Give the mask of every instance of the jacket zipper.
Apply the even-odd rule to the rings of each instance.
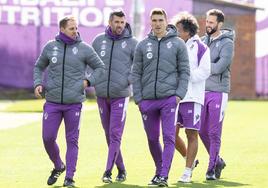
[[[66,49],[67,45],[65,43],[64,48],[63,62],[62,69],[62,81],[61,96],[61,104],[63,104],[63,99],[64,85],[64,69],[65,61]]]
[[[110,62],[108,63],[110,63],[108,76],[107,91],[107,98],[111,97],[109,95],[110,81],[111,68],[112,64],[112,58],[114,43],[114,41],[113,41],[110,55]]]
[[[156,88],[157,84],[158,72],[159,61],[160,51],[160,44],[161,40],[159,40],[158,43],[158,49],[157,64],[156,71],[155,86],[155,99],[157,99]]]

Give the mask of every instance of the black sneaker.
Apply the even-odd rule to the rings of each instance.
[[[69,178],[65,178],[64,182],[63,187],[75,187],[75,181],[73,179]]]
[[[215,171],[214,169],[207,171],[206,176],[206,180],[216,180]]]
[[[160,187],[168,187],[168,181],[167,183],[168,177],[162,177],[161,176],[160,181],[158,185]]]
[[[160,181],[160,176],[159,175],[155,175],[149,183],[148,186],[158,186]]]
[[[124,182],[126,179],[126,175],[127,175],[125,170],[118,170],[118,174],[116,178],[116,181],[120,182]]]
[[[218,180],[220,178],[222,170],[225,168],[226,164],[222,158],[221,157],[215,168],[215,176]]]
[[[51,172],[51,174],[48,179],[47,182],[48,185],[52,185],[56,182],[58,178],[65,170],[65,165],[63,165],[63,168],[59,170],[55,169],[54,168]]]
[[[109,171],[105,171],[102,178],[103,183],[112,183],[112,178],[111,177],[112,173]]]

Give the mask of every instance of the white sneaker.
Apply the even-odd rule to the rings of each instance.
[[[180,177],[179,182],[186,183],[190,183],[191,181],[191,175],[184,174]]]

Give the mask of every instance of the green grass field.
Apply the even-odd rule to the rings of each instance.
[[[259,187],[263,188],[268,187],[268,180],[267,176],[268,164],[268,124],[266,120],[268,109],[268,102],[258,101],[232,101],[228,103],[223,132],[223,138],[222,142],[221,155],[228,164],[222,173],[222,179],[215,181],[205,181],[205,174],[208,160],[208,156],[201,142],[199,142],[199,147],[198,158],[200,162],[199,166],[195,170],[192,179],[194,183],[188,184],[176,183],[184,168],[184,162],[180,155],[176,152],[173,159],[172,167],[170,171],[169,184],[170,187],[210,187],[214,188],[223,187]],[[127,181],[121,184],[116,183],[105,185],[101,182],[101,177],[105,169],[107,153],[107,148],[97,109],[91,106],[97,107],[94,101],[85,103],[82,119],[79,144],[80,148],[77,169],[74,179],[77,187],[89,188],[93,187],[102,188],[117,188],[124,187],[128,188],[141,187],[145,187],[154,174],[154,165],[148,149],[145,132],[144,132],[139,112],[136,105],[132,102],[129,104],[127,120],[122,142],[122,151],[127,171],[128,172]],[[46,181],[51,169],[53,167],[46,154],[42,144],[41,133],[41,118],[39,122],[33,122],[28,125],[12,129],[0,130],[0,187],[3,188],[9,187],[14,188],[36,188],[47,187]],[[41,111],[43,101],[24,101],[11,103],[1,111],[18,112],[24,112]],[[61,150],[61,155],[63,159],[65,153],[64,126],[61,126],[58,139]],[[64,176],[63,174],[53,188],[62,187]],[[116,167],[114,168],[113,179],[117,173]],[[184,135],[183,131],[180,132]]]

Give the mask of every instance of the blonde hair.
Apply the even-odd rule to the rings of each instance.
[[[66,16],[59,21],[59,27],[61,28],[65,28],[67,24],[67,22],[71,20],[72,21],[76,21],[76,18],[74,16],[70,15],[68,16]]]

